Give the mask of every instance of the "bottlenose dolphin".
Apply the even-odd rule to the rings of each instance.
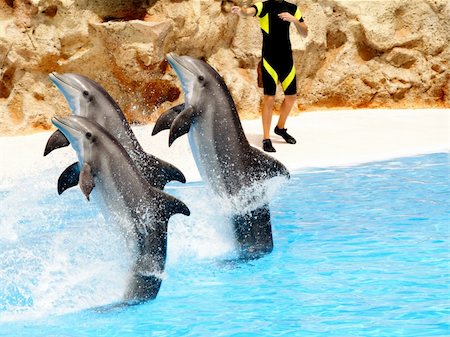
[[[231,216],[238,245],[240,259],[254,259],[271,252],[273,248],[273,242],[268,202],[265,198],[265,187],[255,188],[264,185],[263,182],[276,176],[289,177],[289,173],[283,164],[250,145],[246,138],[232,97],[222,77],[206,62],[187,56],[178,56],[172,53],[166,57],[180,79],[186,102],[169,110],[160,116],[155,125],[152,135],[170,127],[169,146],[176,139],[188,132],[190,145],[201,176],[218,196],[233,201]]]
[[[70,142],[77,154],[80,164],[79,185],[85,196],[89,199],[91,195],[99,204],[106,217],[119,223],[136,245],[137,256],[132,269],[132,273],[127,292],[124,296],[124,300],[128,303],[140,302],[155,298],[161,285],[161,279],[165,264],[167,241],[167,227],[169,219],[173,214],[179,213],[187,215],[191,213],[184,203],[173,197],[151,186],[143,177],[131,158],[120,143],[99,124],[87,118],[73,115],[65,118],[53,117],[52,122],[64,135]]]
[[[162,190],[168,181],[176,180],[184,183],[186,181],[182,172],[170,164],[147,153],[143,149],[136,138],[119,106],[103,87],[94,81],[82,75],[69,73],[65,74],[51,73],[48,77],[64,95],[73,114],[85,117],[94,121],[101,125],[119,141],[134,161],[146,180],[153,186]],[[65,190],[78,184],[77,180],[80,168],[76,162],[66,169],[65,173],[58,185],[58,193],[62,193]],[[64,134],[57,130],[52,134],[47,143],[44,153],[44,157],[54,149],[69,145],[69,143]]]

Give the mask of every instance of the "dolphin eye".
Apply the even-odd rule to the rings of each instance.
[[[87,139],[91,139],[92,138],[92,134],[89,132],[88,131],[85,135]]]
[[[201,83],[202,82],[204,81],[204,77],[200,75],[199,77],[198,75],[198,79]]]
[[[83,95],[84,97],[88,97],[89,95],[89,93],[86,89],[84,92],[83,90]]]

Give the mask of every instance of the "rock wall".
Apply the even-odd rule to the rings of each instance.
[[[154,121],[160,112],[182,100],[178,81],[164,59],[165,54],[172,51],[205,59],[221,73],[230,89],[242,118],[258,117],[262,91],[257,86],[257,67],[261,51],[261,36],[257,18],[240,18],[230,12],[231,4],[252,5],[250,0],[0,0],[0,135],[18,134],[51,128],[50,118],[56,114],[68,114],[69,110],[63,97],[47,78],[50,71],[82,73],[102,84],[118,102],[132,122],[143,123]],[[450,107],[449,71],[450,55],[450,2],[446,0],[393,0],[389,1],[329,0],[298,0],[293,2],[298,4],[309,27],[309,36],[303,40],[292,26],[291,36],[298,77],[299,97],[296,112],[309,109],[333,108],[420,107]]]

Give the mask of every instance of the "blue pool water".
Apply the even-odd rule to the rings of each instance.
[[[96,308],[119,300],[126,283],[126,273],[130,258],[119,230],[105,221],[93,204],[85,201],[78,189],[69,190],[59,197],[56,193],[56,180],[63,168],[24,178],[12,185],[0,185],[0,336],[326,336],[449,336],[450,300],[449,229],[450,209],[449,154],[435,154],[344,168],[304,170],[294,173],[291,180],[280,189],[271,203],[275,248],[270,256],[245,264],[222,263],[233,246],[229,230],[210,201],[203,184],[172,185],[167,191],[188,203],[192,217],[174,216],[170,223],[168,259],[165,278],[157,299],[151,303],[120,309]]]

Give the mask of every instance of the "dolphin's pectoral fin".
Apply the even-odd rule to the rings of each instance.
[[[58,194],[60,195],[66,190],[77,185],[78,185],[79,181],[80,171],[78,162],[76,162],[66,168],[60,176],[58,180]]]
[[[190,127],[193,121],[197,114],[192,106],[189,106],[179,114],[175,119],[172,124],[170,129],[169,142],[170,147],[174,141],[181,136],[189,132]]]
[[[61,148],[70,145],[70,143],[64,135],[60,130],[56,130],[50,137],[47,142],[44,152],[44,157],[55,149]]]
[[[185,104],[183,103],[181,104],[173,107],[162,114],[160,116],[156,122],[154,128],[152,132],[152,136],[157,134],[158,133],[163,130],[170,129],[171,126],[174,120],[185,108]]]
[[[91,192],[95,186],[95,183],[94,183],[92,171],[90,166],[88,163],[84,163],[84,164],[79,176],[79,181],[80,187],[83,193],[86,197],[89,202],[89,197]]]
[[[250,164],[251,170],[247,171],[251,176],[248,178],[256,180],[264,180],[272,178],[278,176],[284,176],[289,179],[290,175],[288,169],[280,162],[274,158],[261,151],[257,149],[252,147],[250,150]]]

